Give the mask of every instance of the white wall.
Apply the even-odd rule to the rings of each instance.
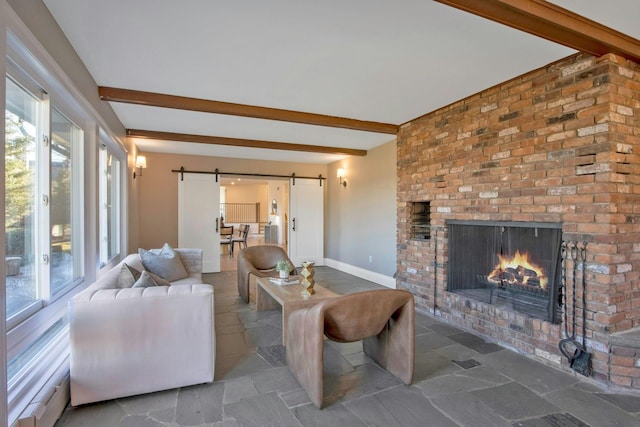
[[[270,204],[268,196],[268,184],[245,184],[231,185],[226,186],[226,203],[252,203],[260,203],[260,222],[265,222],[268,220],[268,216],[270,209]]]

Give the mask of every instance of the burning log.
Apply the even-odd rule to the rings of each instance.
[[[538,287],[543,289],[546,288],[548,280],[542,269],[528,260],[528,252],[522,254],[517,250],[513,258],[508,258],[498,255],[500,262],[496,265],[494,269],[487,277],[488,280],[498,284],[509,284],[513,285]]]
[[[501,277],[502,275],[505,280],[508,276],[511,279],[506,279],[510,282],[521,281],[521,275],[517,268],[507,267],[500,275]]]
[[[529,278],[526,282],[527,285],[539,287],[541,286],[540,281],[538,278]]]
[[[506,270],[501,272],[497,276],[494,274],[489,275],[489,280],[495,280],[496,282],[500,282],[504,281],[510,283],[512,283],[518,280],[517,272],[513,273],[515,272],[508,270]]]

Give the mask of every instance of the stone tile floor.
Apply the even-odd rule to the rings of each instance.
[[[205,274],[205,281],[215,286],[217,349],[216,382],[66,409],[56,427],[93,426],[146,427],[167,426],[474,426],[572,427],[640,426],[640,396],[607,393],[579,376],[557,370],[519,355],[462,330],[444,324],[433,318],[416,314],[416,361],[414,383],[408,387],[373,363],[363,354],[361,343],[340,344],[326,341],[325,350],[325,409],[317,410],[286,367],[285,350],[281,345],[281,319],[279,311],[256,312],[254,304],[243,304],[237,296],[235,272]],[[380,288],[374,284],[327,267],[316,267],[317,280],[340,294]]]

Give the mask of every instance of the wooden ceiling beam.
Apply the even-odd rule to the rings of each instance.
[[[571,48],[597,56],[612,53],[640,63],[640,41],[547,1],[539,0],[435,0],[442,3],[511,27]]]
[[[304,112],[240,104],[156,93],[109,87],[98,87],[100,100],[159,107],[247,117],[322,126],[396,135],[399,129],[399,125],[338,117]]]
[[[127,129],[127,136],[137,138],[152,139],[195,143],[232,146],[294,151],[357,156],[366,156],[368,150],[353,149],[312,145],[279,142],[212,136],[145,130],[131,129]]]

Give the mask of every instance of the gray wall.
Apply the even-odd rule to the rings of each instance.
[[[396,141],[394,140],[367,152],[365,157],[352,156],[329,165],[328,170],[327,193],[328,197],[325,215],[325,257],[337,261],[392,277],[395,273],[396,265]],[[338,167],[345,169],[347,187],[340,186],[336,175]],[[371,255],[373,262],[368,262]]]

